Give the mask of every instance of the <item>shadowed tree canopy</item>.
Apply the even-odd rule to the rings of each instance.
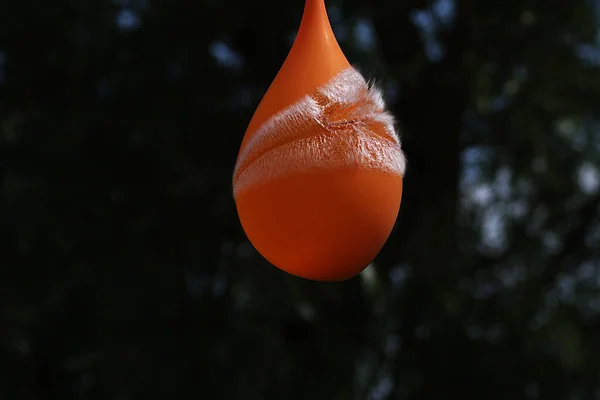
[[[289,50],[302,13],[303,1],[258,0],[216,1],[159,0],[5,1],[0,1],[0,398],[4,400],[297,399],[462,399],[592,400],[600,398],[600,224],[598,210],[600,191],[600,3],[590,0],[326,0],[335,33],[350,61],[384,88],[390,111],[397,117],[408,162],[401,213],[392,235],[377,259],[357,278],[337,284],[314,283],[290,276],[267,264],[248,243],[237,218],[231,187],[233,167],[247,123]]]

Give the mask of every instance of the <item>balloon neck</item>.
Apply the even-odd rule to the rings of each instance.
[[[327,36],[333,36],[333,32],[331,26],[328,16],[324,0],[306,0],[298,36],[309,34],[310,35],[315,34],[314,30],[318,30],[321,35],[325,34]]]

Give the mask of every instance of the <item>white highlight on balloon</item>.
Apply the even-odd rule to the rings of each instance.
[[[234,196],[251,186],[291,174],[328,169],[343,169],[354,168],[378,170],[385,173],[403,176],[406,164],[399,137],[395,129],[393,116],[386,112],[382,92],[373,85],[369,85],[358,71],[349,67],[337,75],[324,86],[276,114],[262,125],[240,153],[235,169],[233,181]]]

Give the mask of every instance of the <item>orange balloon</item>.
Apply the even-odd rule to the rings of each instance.
[[[323,0],[306,0],[304,12],[296,39],[284,63],[258,107],[250,122],[242,142],[233,177],[234,196],[239,217],[247,237],[261,255],[278,268],[296,276],[319,281],[342,281],[357,275],[374,259],[385,243],[395,223],[400,207],[405,160],[391,115],[386,112],[381,92],[368,84],[360,74],[350,66],[333,33]]]

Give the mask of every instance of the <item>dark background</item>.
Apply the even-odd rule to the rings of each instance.
[[[395,230],[378,258],[360,277],[338,284],[314,283],[289,276],[266,263],[247,242],[237,219],[230,180],[242,135],[257,104],[285,58],[300,20],[303,2],[274,0],[0,1],[0,400],[265,399],[361,400],[365,399],[600,400],[600,229],[598,217],[600,144],[600,7],[584,0],[342,0],[326,1],[334,29],[347,56],[366,76],[384,85],[390,110],[398,117],[409,162],[401,211]]]

